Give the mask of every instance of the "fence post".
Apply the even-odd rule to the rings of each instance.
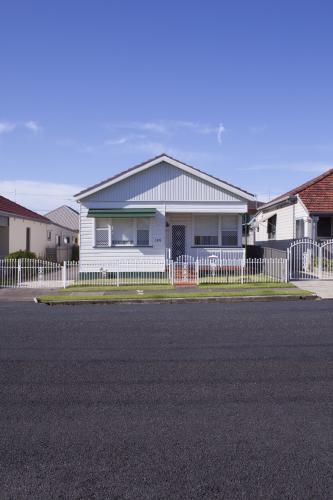
[[[323,273],[323,265],[322,252],[322,248],[320,245],[318,248],[318,278],[321,279],[322,279]]]
[[[22,274],[21,276],[22,270],[22,263],[21,259],[18,259],[17,264],[17,271],[18,269],[17,278],[17,287],[20,287],[22,282]]]
[[[116,276],[116,286],[119,287],[120,285],[120,279],[119,266],[119,262],[118,264]]]
[[[174,283],[174,261],[172,260],[170,261],[171,269],[171,284],[173,287]]]
[[[63,263],[62,271],[63,287],[64,288],[66,288],[67,282],[66,284],[67,279],[66,264],[67,264],[65,260]]]
[[[285,261],[285,282],[287,283],[289,281],[288,270],[288,258],[286,258]],[[288,256],[289,248],[288,250],[287,254]]]
[[[196,281],[197,286],[198,285],[200,284],[199,267],[199,262],[198,257],[195,264]]]

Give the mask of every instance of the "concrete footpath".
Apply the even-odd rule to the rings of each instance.
[[[327,280],[329,281],[319,280],[308,280],[304,281],[296,281],[292,282],[294,285],[303,290],[309,291],[316,294],[319,297],[323,299],[333,299],[333,281]]]
[[[0,302],[31,302],[36,296],[57,294],[60,289],[41,289],[19,288],[0,288]]]

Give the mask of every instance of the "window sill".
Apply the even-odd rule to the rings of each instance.
[[[106,249],[131,248],[153,248],[153,246],[151,245],[144,245],[140,246],[132,245],[114,245],[112,246],[93,246],[94,249]]]
[[[207,245],[192,245],[191,248],[227,248],[232,247],[237,248],[241,248],[241,246],[235,245],[215,245],[211,246]]]

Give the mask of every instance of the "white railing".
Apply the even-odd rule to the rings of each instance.
[[[205,259],[182,261],[167,261],[162,265],[160,259],[138,260],[124,260],[114,261],[107,265],[98,263],[66,262],[62,264],[32,259],[0,260],[0,287],[27,288],[58,288],[72,286],[112,286],[131,285],[200,284],[283,282],[288,280],[288,272],[287,259],[220,259],[212,256]]]
[[[197,283],[217,283],[221,284],[226,283],[252,283],[287,282],[288,278],[288,268],[286,259],[211,259],[204,259],[198,260],[196,264],[197,268]]]
[[[206,248],[196,248],[196,259],[202,259],[207,258],[211,256],[215,256],[221,259],[226,259],[224,260],[233,259],[245,259],[245,248],[210,248],[204,247]]]
[[[60,287],[64,284],[63,273],[63,267],[61,264],[48,261],[33,259],[2,259],[0,262],[0,287],[21,288],[47,288]]]
[[[333,280],[333,240],[327,240],[323,242],[319,242],[308,238],[294,241],[288,249],[287,254],[289,265],[289,280],[311,280],[315,279],[328,280]]]

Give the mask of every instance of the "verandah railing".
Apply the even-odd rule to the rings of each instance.
[[[95,262],[89,264],[71,261],[61,264],[45,261],[28,259],[6,260],[0,260],[0,287],[29,288],[58,288],[76,285],[81,286],[163,285],[170,284],[205,284],[283,282],[288,281],[288,272],[287,259],[214,259],[208,258],[189,261],[162,261],[157,259],[141,260],[123,260],[113,261],[106,265],[101,263]]]

